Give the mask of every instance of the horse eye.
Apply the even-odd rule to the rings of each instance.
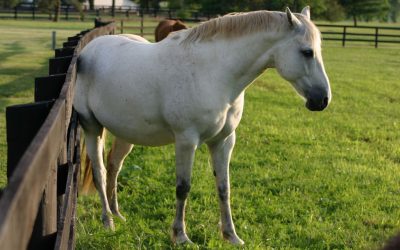
[[[314,51],[311,49],[304,49],[306,50],[302,50],[301,53],[302,53],[304,57],[309,58],[315,57],[314,56]]]

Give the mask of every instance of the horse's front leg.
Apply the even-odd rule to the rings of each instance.
[[[186,200],[188,196],[190,190],[191,184],[191,175],[195,152],[197,146],[198,145],[194,143],[187,140],[187,138],[180,139],[176,138],[175,150],[176,158],[176,215],[172,227],[172,239],[175,243],[179,244],[188,243],[192,243],[188,237],[186,233],[185,224],[185,212]]]
[[[216,180],[216,184],[219,198],[219,202],[221,215],[221,228],[223,237],[227,240],[233,244],[237,244],[241,245],[245,243],[237,236],[232,218],[230,204],[230,193],[229,170],[229,164],[232,151],[234,147],[235,141],[235,131],[229,136],[221,140],[208,144],[209,149],[211,154],[214,173]]]

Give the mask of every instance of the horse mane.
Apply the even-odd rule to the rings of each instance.
[[[290,28],[289,24],[287,20],[286,13],[282,12],[261,10],[261,11],[246,12],[240,13],[232,13],[201,23],[200,25],[187,30],[186,37],[182,40],[181,44],[187,44],[199,41],[205,41],[210,39],[217,34],[223,38],[231,38],[238,37],[256,32],[264,31],[273,32],[280,32],[289,30]],[[314,24],[302,15],[300,14],[295,14],[298,19],[307,27],[304,31],[304,39],[312,39],[316,38],[315,33],[319,33]]]

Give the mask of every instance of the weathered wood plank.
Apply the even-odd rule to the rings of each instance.
[[[35,78],[34,98],[35,102],[56,99],[58,98],[61,90],[66,78],[66,74],[56,74],[58,75],[54,75],[43,77],[39,77]]]
[[[82,35],[75,35],[77,36],[68,37],[67,40],[68,41],[79,41],[81,39]]]
[[[73,41],[68,41],[63,43],[63,47],[73,47],[77,45],[79,41],[80,40],[71,40]]]
[[[76,133],[75,144],[75,155],[73,156],[76,167],[75,168],[74,178],[73,189],[73,200],[71,204],[73,206],[72,208],[72,212],[70,230],[70,234],[68,246],[68,249],[71,250],[75,249],[75,234],[76,216],[76,212],[78,193],[79,184],[80,172],[80,147],[81,143],[80,142],[81,130],[77,125],[76,129],[77,129]]]
[[[55,49],[55,57],[59,57],[72,56],[74,54],[75,48],[76,47],[62,47],[64,48],[59,48]]]
[[[7,143],[8,144],[7,159],[7,177],[10,178],[18,162],[47,117],[55,101],[46,101],[42,102],[10,106],[6,108]]]
[[[49,75],[60,74],[64,74],[67,72],[72,59],[72,56],[66,56],[64,57],[50,58],[49,61]]]
[[[34,222],[39,208],[39,204],[48,178],[51,166],[57,159],[58,155],[61,150],[61,146],[65,136],[65,102],[61,100],[57,100],[44,123],[22,157],[12,175],[0,201],[0,226],[0,249],[26,249],[29,240],[32,232]]]
[[[70,233],[70,228],[73,211],[74,206],[72,206],[73,196],[74,196],[73,191],[73,187],[75,167],[72,162],[68,162],[68,174],[66,188],[64,204],[62,211],[60,220],[58,224],[57,237],[54,249],[66,249],[68,244]]]
[[[74,238],[74,232],[70,230],[74,223],[74,217],[76,206],[76,202],[77,190],[75,190],[77,179],[77,173],[79,170],[79,165],[74,164],[75,152],[77,143],[80,143],[78,130],[78,119],[77,114],[78,113],[74,112],[71,118],[70,125],[68,131],[68,139],[67,137],[68,144],[67,153],[68,169],[68,173],[67,180],[65,188],[65,197],[63,202],[63,206],[60,219],[58,226],[58,232],[55,247],[55,249],[67,249],[71,238]]]

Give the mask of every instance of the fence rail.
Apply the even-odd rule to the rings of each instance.
[[[197,22],[207,20],[221,13],[206,12],[202,12],[195,10],[184,10],[186,14],[184,18],[178,14],[181,10],[176,9],[164,8],[155,9],[151,8],[143,8],[128,6],[117,6],[114,10],[109,6],[97,6],[92,10],[85,8],[80,12],[70,5],[62,5],[60,9],[60,18],[65,20],[84,19],[96,17],[97,18],[126,18],[144,16],[144,15],[154,17],[174,19],[178,18],[190,21]],[[54,10],[47,10],[40,8],[36,5],[27,3],[23,3],[12,8],[0,8],[0,19],[52,19]]]
[[[374,44],[377,49],[380,43],[385,43],[400,44],[400,27],[389,27],[367,26],[361,26],[339,25],[321,24],[317,24],[323,35],[323,40],[341,41],[344,48],[347,42],[365,42]]]
[[[57,49],[55,53],[56,57],[49,60],[49,76],[35,78],[35,103],[10,106],[6,109],[8,154],[7,170],[8,184],[3,191],[0,201],[0,249],[73,249],[75,236],[75,217],[80,158],[79,152],[80,138],[76,113],[72,110],[72,104],[76,75],[76,62],[81,49],[95,37],[114,33],[115,25],[111,23],[103,27],[85,31],[68,39],[63,48]]]

